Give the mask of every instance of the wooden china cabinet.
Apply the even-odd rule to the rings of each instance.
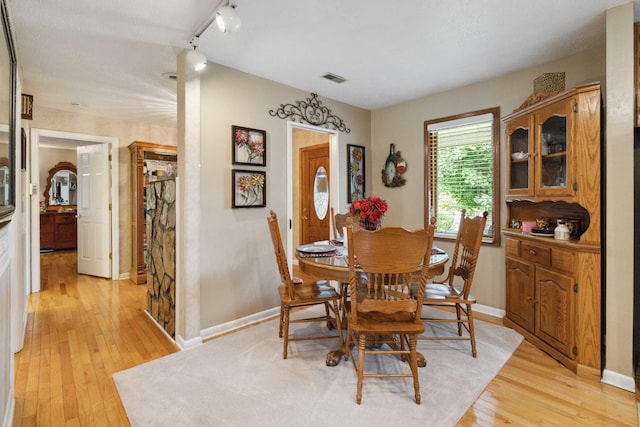
[[[506,197],[507,222],[503,232],[506,244],[506,313],[504,323],[522,333],[527,339],[577,373],[600,376],[601,362],[601,155],[601,98],[600,85],[596,83],[575,87],[503,118],[506,125],[507,167]],[[529,233],[522,232],[521,224],[545,219],[553,229],[559,219],[572,222],[575,229],[570,240],[557,240],[540,230]]]
[[[135,141],[129,145],[131,157],[132,183],[132,219],[131,223],[132,249],[132,265],[130,277],[133,282],[138,284],[147,283],[147,268],[146,215],[146,186],[148,182],[175,176],[177,169],[177,147],[148,142]]]

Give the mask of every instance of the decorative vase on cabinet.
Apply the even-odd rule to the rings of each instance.
[[[529,340],[575,372],[599,377],[601,360],[601,245],[600,238],[601,216],[600,192],[601,148],[601,101],[600,84],[594,83],[572,88],[504,118],[507,143],[507,176],[505,200],[507,204],[507,225],[504,230],[506,246],[506,315],[503,323],[519,331]],[[550,239],[514,228],[510,225],[544,219],[552,230],[564,218],[574,218],[581,228],[571,240]]]

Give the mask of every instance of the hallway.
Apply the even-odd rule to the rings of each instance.
[[[135,285],[130,281],[116,281],[77,274],[76,250],[41,254],[41,292],[28,296],[28,315],[24,347],[15,357],[15,392],[16,404],[13,426],[58,426],[69,425],[90,426],[109,425],[116,426],[129,425],[111,376],[113,373],[174,352],[178,349],[152,322],[145,312],[146,287]]]

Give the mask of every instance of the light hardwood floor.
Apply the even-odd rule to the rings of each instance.
[[[112,379],[114,373],[176,351],[176,347],[156,327],[144,312],[146,287],[127,281],[112,281],[75,274],[75,252],[58,252],[42,256],[42,292],[29,296],[29,311],[24,349],[15,356],[16,391],[14,426],[125,426],[129,424]],[[599,382],[578,377],[541,351],[525,341],[460,421],[459,426],[517,425],[522,426],[638,426],[635,394]],[[500,323],[499,319],[478,315],[484,320]],[[422,393],[435,392],[425,385]],[[305,276],[296,270],[296,276]]]

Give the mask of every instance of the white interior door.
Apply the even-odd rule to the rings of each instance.
[[[112,277],[110,255],[112,246],[110,228],[111,220],[110,199],[110,177],[109,144],[96,144],[77,148],[78,191],[79,195],[78,206],[78,273],[108,278]]]

